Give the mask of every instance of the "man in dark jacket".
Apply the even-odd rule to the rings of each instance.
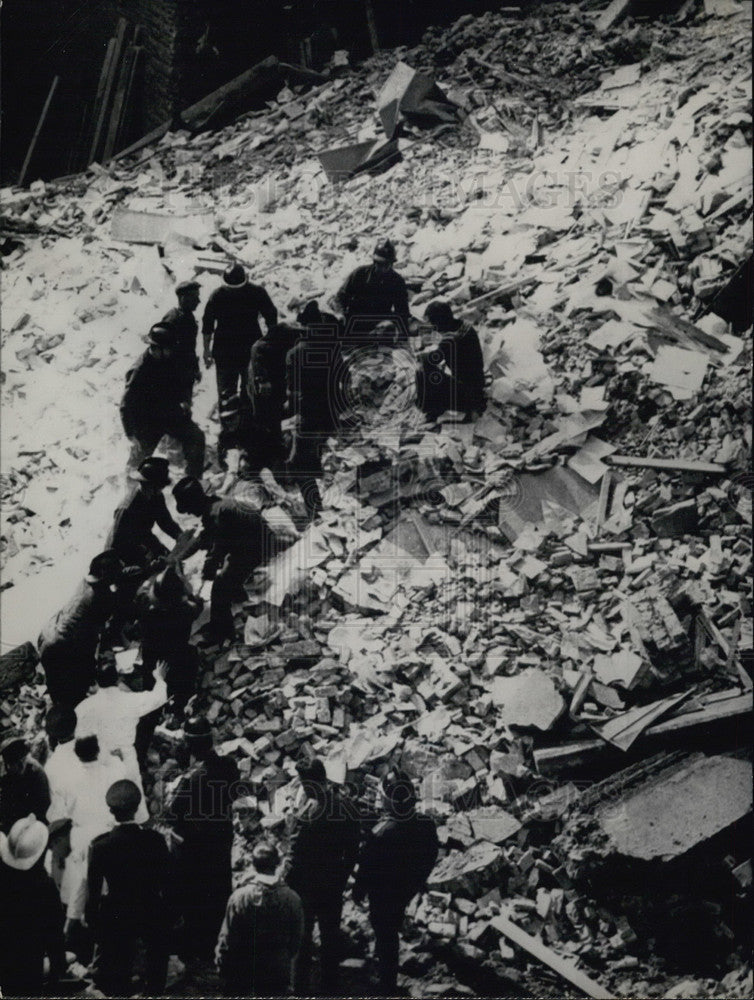
[[[137,475],[139,484],[116,510],[113,525],[107,542],[125,565],[141,567],[145,574],[162,566],[155,565],[167,555],[168,551],[152,531],[155,525],[175,540],[181,533],[181,529],[169,514],[162,491],[170,482],[167,459],[150,457],[140,464]]]
[[[164,817],[179,838],[177,886],[178,901],[184,920],[183,957],[205,959],[212,956],[226,905],[232,889],[231,851],[233,839],[232,810],[234,800],[241,794],[239,770],[230,757],[221,757],[214,751],[211,727],[204,717],[189,719],[184,726],[184,734],[193,764],[175,787]]]
[[[202,611],[203,601],[193,593],[190,587],[173,566],[169,567],[143,583],[136,595],[135,603],[137,630],[141,645],[141,659],[146,672],[151,673],[159,661],[165,661],[167,690],[176,710],[181,711],[196,689],[199,666],[198,652],[190,643],[192,625]]]
[[[370,919],[375,935],[375,947],[379,968],[380,987],[383,995],[393,996],[396,990],[399,953],[399,934],[407,906],[414,895],[423,889],[437,859],[439,844],[434,822],[430,818],[416,814],[416,796],[410,778],[399,769],[393,769],[384,776],[381,787],[382,805],[386,817],[376,824],[368,836],[361,854],[352,896],[358,903],[368,896]]]
[[[197,480],[186,477],[177,484],[173,491],[179,513],[188,513],[202,518],[204,528],[196,547],[205,548],[208,553],[203,570],[203,579],[214,580],[211,595],[210,622],[204,634],[212,641],[221,642],[234,636],[232,603],[245,599],[243,584],[252,571],[264,562],[273,554],[275,547],[274,537],[258,510],[239,498],[220,498],[206,494]]]
[[[48,828],[32,814],[16,820],[8,835],[0,833],[0,970],[0,991],[4,997],[20,996],[39,997],[54,995],[56,982],[65,971],[66,961],[63,931],[63,911],[56,887],[43,866],[48,839]],[[45,985],[44,958],[49,958],[49,977]]]
[[[251,854],[256,876],[250,883],[238,889],[230,896],[218,940],[215,956],[225,996],[285,996],[290,994],[292,967],[301,942],[304,920],[301,901],[295,891],[280,882],[277,875],[281,858],[272,844],[258,843]]]
[[[149,347],[126,376],[126,386],[120,406],[121,419],[126,435],[131,443],[129,468],[137,467],[142,460],[153,453],[163,436],[168,435],[179,442],[184,452],[187,474],[201,476],[204,467],[205,435],[191,418],[191,405],[186,396],[186,378],[181,376],[181,366],[176,333],[172,327],[157,325],[150,330]]]
[[[286,398],[286,356],[304,332],[300,327],[285,323],[278,323],[266,332],[252,347],[248,378],[248,389],[253,415],[253,463],[259,468],[275,466],[284,456],[284,448],[281,426]]]
[[[398,341],[405,341],[408,336],[409,308],[407,287],[402,277],[393,270],[396,257],[395,247],[389,239],[378,243],[373,253],[373,264],[357,267],[349,276],[337,295],[336,300],[343,313],[345,324],[345,343],[352,346],[374,342],[373,328],[385,321],[390,321],[396,328]]]
[[[259,324],[260,315],[264,318],[267,328],[271,329],[277,322],[277,311],[265,289],[248,281],[244,267],[235,263],[224,272],[224,284],[211,293],[204,311],[202,326],[205,365],[209,368],[215,362],[219,402],[234,395],[246,396],[246,384],[251,348],[261,335]]]
[[[360,828],[354,804],[349,802],[328,782],[322,760],[300,760],[297,769],[306,800],[294,818],[291,834],[290,865],[286,881],[300,896],[304,908],[305,920],[304,936],[295,969],[294,990],[298,996],[308,995],[314,922],[319,924],[320,942],[321,989],[327,996],[338,993],[338,970],[340,958],[340,924],[345,886],[357,860],[360,838]]]
[[[44,822],[51,802],[49,783],[43,767],[30,756],[28,744],[22,736],[15,734],[5,738],[0,745],[0,756],[3,762],[4,772],[0,780],[0,830],[7,833],[17,821],[33,813],[40,821]]]
[[[453,314],[449,304],[442,301],[434,301],[427,306],[424,317],[441,335],[439,342],[423,352],[421,356],[422,367],[418,379],[419,403],[428,416],[435,417],[448,409],[463,411],[467,419],[476,421],[486,407],[483,353],[477,332],[471,325],[456,318]]]
[[[139,940],[146,946],[146,995],[160,996],[165,988],[168,959],[167,927],[169,914],[168,897],[171,875],[170,856],[165,840],[158,832],[138,825],[134,819],[141,800],[141,792],[132,781],[122,778],[109,787],[105,800],[117,824],[114,829],[95,838],[91,843],[88,862],[86,920],[95,940],[93,975],[95,985],[110,996],[130,996],[133,992],[131,978]]]
[[[119,602],[117,587],[122,580],[123,565],[113,550],[107,550],[94,558],[90,563],[89,572],[71,600],[46,624],[37,640],[37,647],[45,674],[48,693],[53,703],[74,707],[85,697],[95,678],[97,650]]]
[[[184,387],[184,401],[191,404],[193,385],[201,380],[201,373],[196,348],[198,325],[194,313],[198,306],[200,299],[198,282],[192,280],[180,282],[175,289],[179,305],[169,310],[159,324],[171,328],[176,336],[176,348],[175,355],[176,369],[180,372]]]

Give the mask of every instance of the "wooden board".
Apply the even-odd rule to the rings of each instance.
[[[108,113],[110,109],[114,86],[129,22],[121,18],[118,23],[110,60],[103,89],[101,102],[98,111],[92,143],[89,154],[89,163],[93,162],[97,156],[101,145]]]
[[[59,82],[59,77],[55,76],[52,83],[39,118],[18,178],[18,185],[23,186],[39,136],[46,120],[52,100]]]
[[[653,457],[631,456],[618,455],[612,454],[603,460],[609,464],[624,467],[647,468],[668,471],[686,472],[712,474],[724,474],[728,471],[725,466],[715,463],[702,462],[693,460]]]

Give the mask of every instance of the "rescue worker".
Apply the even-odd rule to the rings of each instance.
[[[141,645],[141,659],[145,672],[150,676],[159,661],[165,661],[167,692],[176,711],[181,711],[195,691],[199,669],[198,651],[190,643],[192,625],[201,612],[204,602],[192,592],[190,585],[180,575],[174,567],[170,566],[143,583],[136,595],[135,603],[137,630]]]
[[[421,355],[422,366],[418,380],[418,389],[420,404],[429,417],[435,417],[450,409],[464,412],[466,420],[476,421],[486,407],[483,355],[478,335],[473,326],[455,317],[449,304],[443,301],[433,301],[426,307],[425,318],[441,335],[439,342],[427,348]]]
[[[170,483],[168,460],[149,456],[139,466],[136,478],[139,484],[116,510],[112,529],[109,536],[108,543],[122,561],[128,566],[140,567],[143,575],[161,568],[168,551],[153,532],[155,524],[170,537],[177,540],[182,530],[169,514],[162,491]]]
[[[123,582],[123,566],[114,549],[108,549],[91,559],[88,574],[72,598],[43,628],[37,640],[37,647],[45,674],[48,693],[54,704],[75,707],[87,694],[95,679],[97,651],[109,630],[108,624],[119,606],[118,584]]]
[[[431,818],[416,814],[416,794],[410,779],[403,771],[393,768],[384,777],[381,784],[381,805],[385,815],[370,832],[362,850],[352,896],[357,903],[368,897],[370,919],[375,935],[375,950],[378,962],[381,995],[395,996],[399,955],[399,934],[407,906],[414,895],[423,889],[437,859],[439,844],[435,825]]]
[[[190,404],[192,399],[193,385],[201,381],[201,372],[196,349],[198,333],[198,324],[194,314],[200,302],[200,285],[196,280],[182,281],[175,288],[178,301],[178,306],[170,309],[161,320],[160,325],[172,328],[176,337],[176,367],[184,378],[184,401]]]
[[[65,859],[70,851],[70,832],[73,801],[82,781],[81,763],[75,752],[75,733],[77,722],[75,710],[68,705],[53,705],[46,714],[45,725],[49,744],[52,750],[44,766],[49,785],[51,800],[46,817],[50,830],[51,874],[58,889],[60,889]]]
[[[304,934],[295,969],[294,992],[300,996],[308,995],[314,923],[319,925],[320,951],[321,991],[328,996],[337,994],[341,943],[340,926],[345,886],[357,860],[360,838],[360,827],[355,808],[327,779],[324,764],[319,758],[299,760],[297,768],[302,787],[303,801],[293,818],[290,843],[290,862],[286,882],[300,897],[304,908],[305,920]]]
[[[286,480],[300,487],[310,518],[323,509],[316,479],[321,473],[321,451],[328,435],[336,427],[336,416],[339,402],[336,383],[340,352],[336,342],[318,343],[318,330],[316,326],[305,326],[301,337],[286,356],[286,381],[290,410],[296,419],[292,447],[285,466]]]
[[[285,323],[278,323],[267,331],[252,347],[247,385],[253,414],[253,452],[252,461],[257,468],[274,468],[285,456],[281,426],[286,402],[286,356],[304,332],[300,327]]]
[[[203,530],[197,546],[207,550],[208,554],[203,569],[203,579],[212,580],[210,620],[202,635],[209,641],[221,643],[226,639],[234,637],[232,604],[245,599],[243,584],[253,570],[268,559],[274,550],[274,537],[258,510],[241,498],[220,498],[206,494],[197,480],[186,477],[175,486],[173,492],[178,512],[191,514],[202,518]]]
[[[168,962],[169,890],[171,875],[170,855],[164,838],[155,830],[138,825],[136,818],[142,798],[140,790],[132,781],[123,779],[113,782],[106,794],[106,804],[116,826],[93,839],[89,852],[87,879],[86,921],[94,936],[95,948],[92,968],[95,987],[110,996],[132,996],[132,973],[139,940],[144,943],[146,952],[145,996],[161,996],[165,989]]]
[[[355,347],[360,343],[374,344],[375,340],[374,330],[377,325],[387,320],[395,325],[398,341],[405,342],[408,337],[409,309],[407,287],[405,281],[393,268],[396,258],[396,251],[392,241],[386,239],[378,242],[372,256],[372,264],[358,267],[350,274],[336,296],[336,301],[343,312],[345,329],[344,344]]]
[[[280,855],[273,844],[257,843],[251,852],[255,873],[253,879],[230,896],[216,947],[215,957],[225,996],[252,996],[273,997],[290,995],[292,967],[301,942],[304,920],[302,905],[297,893],[279,880]]]
[[[167,435],[179,442],[184,452],[187,474],[201,476],[204,467],[205,435],[191,418],[191,404],[186,395],[186,378],[181,377],[181,359],[175,328],[159,324],[152,327],[149,334],[149,346],[126,376],[126,385],[120,406],[121,418],[125,433],[132,445],[128,465],[129,469],[137,467],[144,458],[152,454],[162,438]]]
[[[32,813],[41,821],[45,822],[51,799],[48,779],[42,766],[31,757],[28,745],[24,737],[19,734],[10,734],[0,744],[0,756],[3,764],[4,772],[0,778],[0,829],[7,834],[16,822]]]
[[[214,750],[211,726],[204,717],[194,717],[184,724],[184,735],[193,766],[179,779],[168,802],[164,818],[179,839],[177,863],[177,898],[184,920],[184,939],[181,957],[207,959],[212,957],[228,899],[232,890],[231,850],[233,838],[232,812],[233,802],[241,793],[238,766],[230,757],[221,757]]]
[[[259,317],[263,318],[269,330],[277,323],[277,311],[265,289],[248,281],[244,268],[237,263],[228,267],[224,273],[223,284],[210,294],[203,316],[202,331],[204,346],[204,361],[207,368],[215,363],[219,403],[234,395],[247,396],[246,384],[251,348],[261,335]]]

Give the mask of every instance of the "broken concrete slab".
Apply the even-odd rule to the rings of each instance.
[[[551,728],[565,709],[565,703],[551,678],[538,668],[530,668],[513,677],[494,677],[491,688],[492,703],[497,707],[497,719],[500,724],[525,728],[532,727],[545,731]]]

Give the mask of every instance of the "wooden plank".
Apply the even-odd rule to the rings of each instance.
[[[686,459],[617,455],[609,455],[602,460],[609,464],[624,467],[647,468],[669,471],[711,474],[724,474],[729,470],[723,465]]]
[[[18,180],[18,185],[23,186],[39,136],[46,120],[52,100],[59,82],[59,76],[55,76],[53,80],[35,129],[20,172]]]
[[[163,138],[171,129],[171,121],[166,121],[124,149],[118,152],[113,158],[113,160],[119,160],[139,151],[145,147]]]
[[[104,86],[88,160],[89,164],[96,159],[102,140],[105,122],[110,106],[116,74],[119,66],[120,58],[129,22],[122,18],[118,22],[110,63]]]
[[[131,45],[127,49],[121,62],[108,125],[102,156],[102,165],[107,165],[113,153],[123,110],[128,82],[133,64],[135,47]]]
[[[632,0],[612,0],[612,1],[596,22],[596,31],[601,34],[609,30],[623,18],[626,16],[632,4]]]
[[[365,0],[365,13],[368,32],[373,53],[380,52],[380,43],[377,29],[373,3],[372,0]]]
[[[614,1000],[614,996],[608,990],[579,970],[574,962],[559,955],[540,940],[530,935],[503,914],[491,919],[491,926],[528,953],[546,965],[562,977],[594,1000]]]
[[[99,78],[91,113],[91,120],[88,124],[86,132],[82,140],[79,161],[84,168],[90,161],[90,146],[99,118],[108,77],[112,68],[112,63],[115,47],[115,38],[110,38],[108,43]]]
[[[132,103],[132,97],[134,84],[139,68],[143,52],[143,46],[135,46],[129,76],[127,83],[125,98],[121,116],[118,125],[115,147],[117,149],[122,143],[128,135],[130,116],[133,110]]]

